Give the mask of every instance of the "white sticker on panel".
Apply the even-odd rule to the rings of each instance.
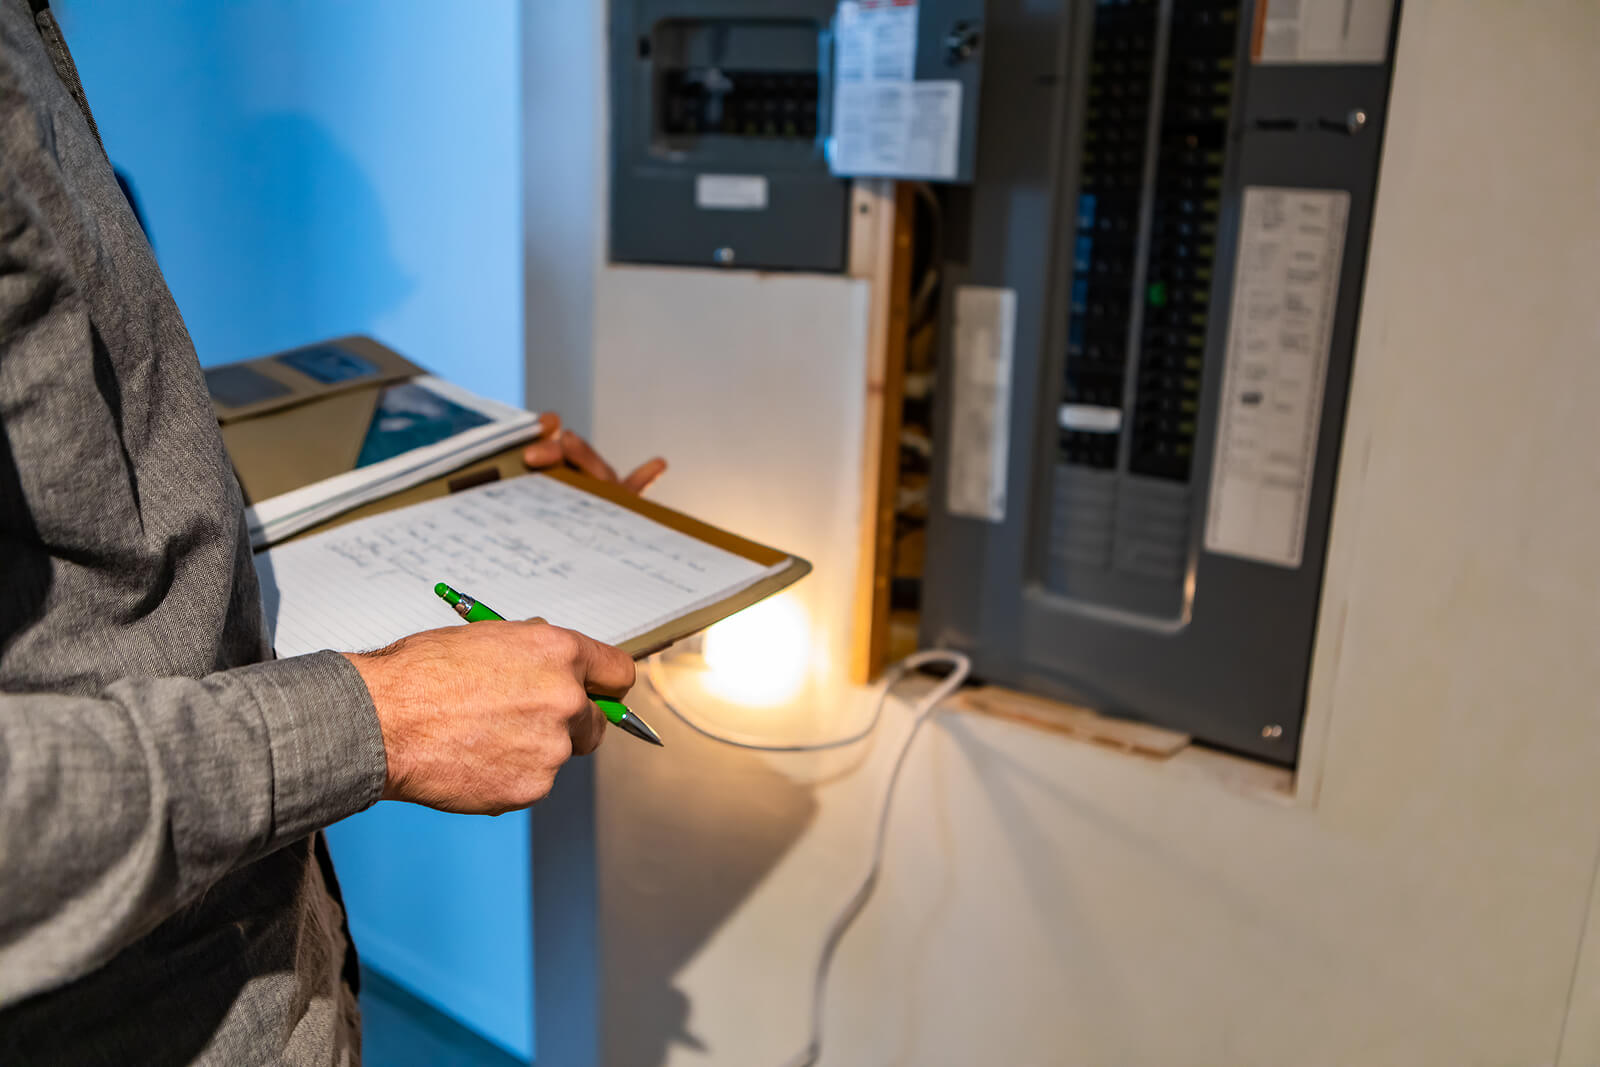
[[[1350,198],[1348,192],[1248,186],[1244,196],[1205,534],[1206,550],[1296,569],[1301,560]]]
[[[844,0],[838,5],[835,25],[837,77],[840,82],[909,81],[914,80],[918,13],[918,0]]]
[[[768,179],[764,176],[709,174],[696,175],[695,202],[698,208],[713,210],[765,210],[768,205]]]
[[[966,286],[956,289],[953,322],[952,428],[948,458],[947,510],[953,514],[997,523],[1005,519],[1010,407],[1016,295],[1013,289]]]
[[[955,80],[915,80],[918,7],[916,0],[841,0],[835,22],[836,66],[829,162],[834,172],[841,175],[950,180],[956,177],[961,130],[962,83]]]
[[[839,84],[835,95],[831,167],[839,174],[948,180],[956,177],[960,136],[962,86],[958,80],[932,81],[872,81]]]
[[[1109,434],[1119,432],[1123,421],[1121,408],[1069,403],[1061,405],[1058,411],[1058,424],[1061,429],[1072,431]]]
[[[1386,58],[1394,0],[1262,0],[1257,16],[1254,56],[1257,63],[1286,64],[1334,63],[1355,64],[1382,63]]]

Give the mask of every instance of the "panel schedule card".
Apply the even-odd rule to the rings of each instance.
[[[795,581],[810,569],[806,562],[714,529],[661,507],[630,499],[578,475],[532,474],[500,481],[334,527],[256,554],[267,620],[280,658],[327,649],[359,651],[381,647],[414,632],[463,623],[431,592],[438,581],[479,597],[508,619],[537,617],[639,653],[681,638]]]

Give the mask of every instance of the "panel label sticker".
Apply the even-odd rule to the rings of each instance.
[[[828,147],[830,167],[838,175],[950,180],[956,177],[959,153],[962,87],[957,80],[915,81],[918,0],[841,0],[835,21],[836,57],[832,131]]]
[[[1254,62],[1266,64],[1377,64],[1385,61],[1395,0],[1261,0],[1256,12],[1252,50]]]
[[[914,79],[918,12],[918,0],[841,0],[838,6],[835,28],[837,46],[837,77],[840,82],[894,81],[910,81]]]
[[[924,81],[839,83],[835,96],[831,165],[837,174],[951,180],[957,175],[961,112],[962,83],[954,80]]]
[[[1074,403],[1061,404],[1058,410],[1058,426],[1064,430],[1082,432],[1112,434],[1119,432],[1123,423],[1122,410],[1118,408]]]
[[[701,174],[696,176],[695,191],[696,208],[714,210],[739,210],[752,211],[765,210],[768,205],[768,179],[764,176]]]
[[[1310,494],[1350,198],[1348,192],[1248,186],[1244,193],[1237,259],[1205,533],[1205,550],[1291,568],[1301,565]]]
[[[953,319],[952,431],[950,440],[946,508],[951,514],[998,523],[1005,519],[1010,409],[1016,294],[1012,289],[964,286],[956,290]]]

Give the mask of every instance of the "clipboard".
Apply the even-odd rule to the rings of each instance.
[[[354,467],[385,389],[410,381],[432,381],[437,389],[454,389],[448,383],[426,377],[423,368],[369,337],[346,336],[206,371],[225,446],[247,499],[262,499],[343,474]],[[570,469],[539,472],[578,490],[754,564],[769,574],[714,603],[699,607],[618,645],[638,659],[653,654],[793,584],[811,571],[810,562],[744,538]],[[355,522],[529,473],[521,458],[527,433],[507,439],[497,450],[424,481],[349,508],[289,536],[272,539],[276,549]],[[511,430],[517,417],[524,417],[532,431],[534,416],[500,405]]]
[[[622,642],[618,646],[638,660],[644,659],[794,584],[813,570],[808,560],[737,535],[569,468],[553,468],[538,472],[687,536],[774,571],[758,581],[714,603],[689,612],[645,633]],[[284,540],[286,545],[353,522],[498,481],[528,475],[520,445],[468,465],[450,475],[402,491],[345,513]]]
[[[628,492],[613,484],[601,482],[580,472],[564,468],[544,471],[547,475],[609,501],[677,531],[766,567],[783,565],[782,569],[717,603],[687,614],[655,630],[623,643],[620,647],[638,660],[646,658],[788,587],[810,573],[812,565],[804,559],[749,540]]]

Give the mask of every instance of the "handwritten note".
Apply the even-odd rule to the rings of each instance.
[[[776,571],[667,527],[551,478],[530,474],[352,523],[257,555],[266,612],[278,654],[287,657],[328,648],[354,651],[380,647],[411,633],[461,622],[432,591],[440,581],[478,598],[508,618],[540,617],[615,645],[742,590]]]

